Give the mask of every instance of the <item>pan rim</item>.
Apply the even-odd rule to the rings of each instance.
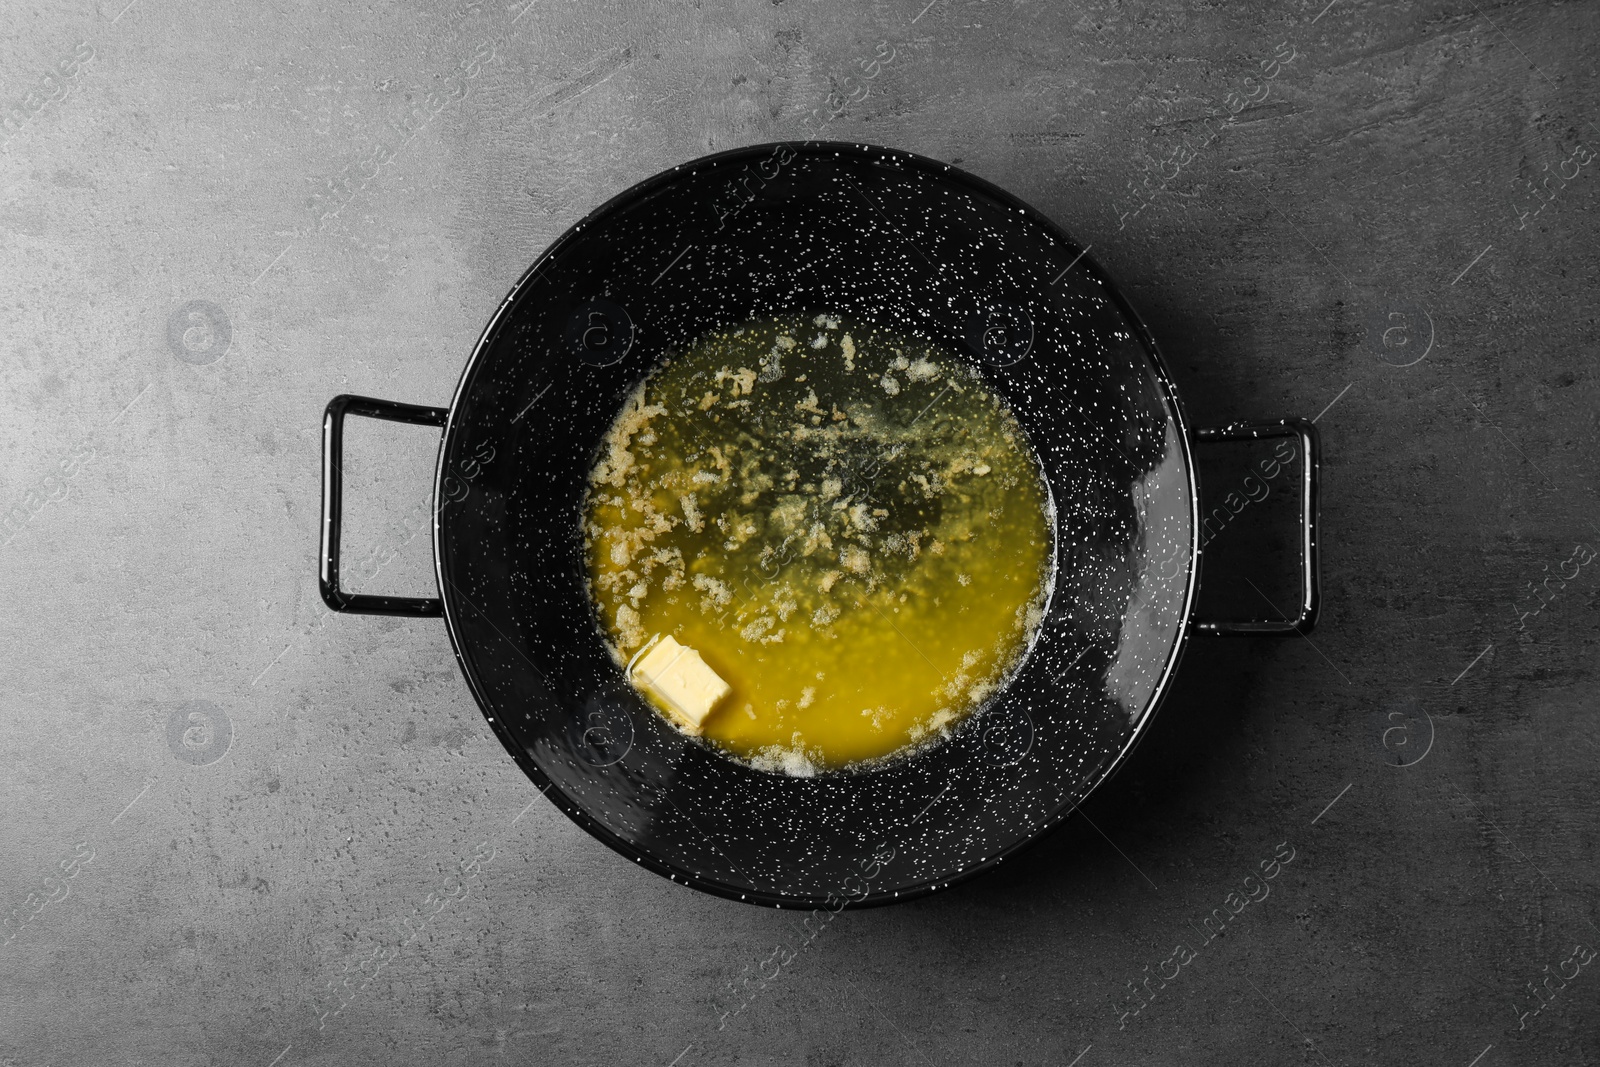
[[[1123,766],[1163,706],[1192,632],[1201,565],[1198,473],[1192,452],[1191,431],[1176,387],[1147,325],[1099,263],[1055,221],[1006,190],[970,172],[906,150],[859,142],[792,140],[741,146],[700,157],[650,176],[607,199],[545,248],[521,275],[489,319],[462,370],[450,402],[440,440],[434,483],[434,500],[444,500],[447,460],[462,429],[457,417],[472,376],[526,290],[541,269],[598,222],[655,191],[703,169],[762,158],[783,150],[814,155],[878,156],[963,186],[1019,213],[1068,246],[1083,249],[1077,260],[1100,284],[1108,301],[1123,315],[1147,359],[1165,409],[1175,425],[1189,499],[1190,539],[1188,577],[1175,637],[1154,688],[1123,746],[1069,799],[993,855],[953,871],[906,886],[867,892],[835,908],[833,900],[757,889],[705,878],[662,860],[620,838],[556,785],[493,711],[493,705],[465,655],[457,591],[445,574],[446,547],[441,509],[434,508],[433,547],[436,581],[453,654],[480,711],[517,765],[568,818],[618,854],[674,882],[724,899],[788,910],[877,907],[925,897],[978,876],[1042,839]]]

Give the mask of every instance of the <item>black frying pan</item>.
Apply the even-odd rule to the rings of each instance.
[[[1197,432],[1195,440],[1277,436],[1297,439],[1302,469],[1303,595],[1297,619],[1204,623],[1191,617],[1199,571],[1199,505],[1189,429],[1151,337],[1093,260],[1050,220],[989,183],[927,158],[873,146],[810,142],[758,146],[712,155],[650,178],[606,203],[552,245],[514,287],[484,332],[447,410],[342,395],[329,403],[325,420],[321,595],[334,611],[445,617],[461,669],[495,733],[528,776],[572,819],[623,855],[681,883],[738,900],[788,907],[876,905],[932,892],[990,867],[1064,817],[1114,768],[1148,727],[1190,632],[1274,634],[1308,632],[1316,616],[1316,433],[1303,421]],[[1008,403],[1036,448],[1056,507],[1054,589],[1035,645],[1011,683],[941,743],[903,760],[804,778],[753,770],[672,729],[627,682],[606,649],[586,585],[579,513],[596,450],[629,391],[669,353],[715,327],[777,314],[825,311],[919,336],[976,364]],[[339,589],[341,420],[349,413],[443,428],[435,485],[437,598],[368,597]]]

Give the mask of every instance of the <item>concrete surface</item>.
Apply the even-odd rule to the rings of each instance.
[[[216,6],[182,0],[11,2],[3,8],[0,230],[1,593],[0,1064],[546,1064],[1591,1064],[1600,1059],[1597,893],[1597,673],[1596,342],[1596,4],[1255,0],[1237,5],[843,0]],[[439,622],[329,617],[315,591],[320,407],[338,391],[444,404],[486,318],[534,255],[591,207],[640,178],[713,149],[811,133],[833,94],[856,97],[825,132],[955,160],[1052,213],[1122,280],[1165,344],[1196,423],[1317,413],[1325,438],[1326,610],[1313,639],[1194,645],[1173,699],[1131,768],[1069,825],[993,875],[925,902],[837,918],[807,953],[769,979],[773,948],[798,937],[799,918],[699,896],[626,864],[555,812],[506,758],[467,693]],[[429,592],[428,542],[417,529],[434,448],[426,432],[361,424],[351,432],[347,559],[381,566],[369,591]],[[752,991],[747,1009],[718,1027],[728,982]],[[1238,911],[1223,938],[1205,940],[1212,909]],[[1245,588],[1219,565],[1208,597]]]

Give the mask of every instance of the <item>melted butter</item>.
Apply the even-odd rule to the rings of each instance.
[[[758,321],[714,332],[668,360],[636,390],[611,428],[591,477],[583,515],[591,594],[617,661],[624,664],[658,634],[690,647],[732,688],[704,721],[702,734],[727,752],[766,769],[806,774],[882,757],[943,735],[997,691],[1025,653],[1043,612],[1051,545],[1048,498],[1037,463],[1014,417],[973,370],[925,344],[823,315]]]

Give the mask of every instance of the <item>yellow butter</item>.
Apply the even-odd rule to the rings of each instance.
[[[677,722],[692,734],[699,735],[705,720],[717,703],[730,692],[730,686],[706,664],[696,650],[680,644],[672,636],[666,636],[654,644],[632,670],[635,683],[659,699]]]

